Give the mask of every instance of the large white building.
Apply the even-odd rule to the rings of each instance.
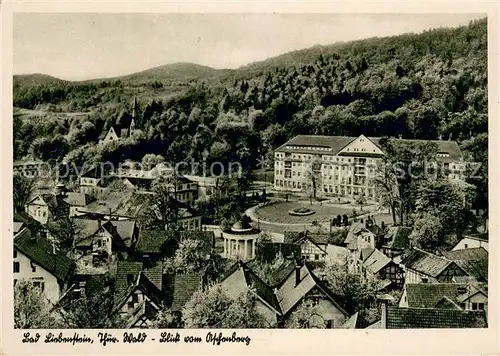
[[[375,191],[371,177],[376,177],[378,165],[385,154],[380,144],[380,138],[366,137],[362,135],[358,137],[298,135],[275,150],[274,159],[275,157],[274,171],[275,175],[274,188],[279,191],[300,192],[311,190],[313,177],[316,183],[316,195],[343,196],[355,197],[362,195],[369,199],[375,200]],[[403,141],[416,143],[423,142],[432,142],[437,144],[438,150],[436,161],[440,163],[450,178],[459,178],[463,170],[462,155],[458,144],[454,141],[443,141],[439,140],[431,141],[395,139]]]

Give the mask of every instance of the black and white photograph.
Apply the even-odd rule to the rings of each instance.
[[[122,329],[142,332],[148,329],[207,329],[215,334],[225,329],[488,329],[489,210],[488,167],[488,14],[480,13],[18,13],[12,16],[12,159],[12,223],[13,260],[5,261],[14,279],[5,283],[2,293],[13,293],[14,329]],[[250,342],[241,332],[230,332],[212,342]]]

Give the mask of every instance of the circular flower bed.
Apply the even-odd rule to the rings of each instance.
[[[293,216],[307,216],[311,215],[315,213],[316,212],[312,210],[307,208],[301,207],[302,208],[297,208],[289,211],[288,213]]]

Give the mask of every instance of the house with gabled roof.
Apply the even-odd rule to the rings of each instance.
[[[488,251],[482,247],[478,247],[476,248],[472,248],[448,251],[443,251],[442,255],[449,260],[453,261],[459,265],[468,275],[473,277],[479,282],[488,283]]]
[[[185,305],[191,298],[195,292],[203,288],[203,275],[199,273],[189,273],[163,274],[163,288],[165,295],[167,308],[172,312],[181,315]]]
[[[256,298],[256,310],[266,319],[270,326],[278,323],[281,312],[274,290],[261,279],[242,261],[238,261],[231,267],[221,282],[221,286],[228,296],[237,299],[241,294],[249,292],[253,294]]]
[[[387,233],[381,238],[377,244],[378,249],[382,252],[387,256],[391,258],[402,254],[406,250],[410,248],[410,241],[409,237],[412,231],[412,227],[400,226],[392,226],[387,228]]]
[[[482,247],[476,247],[478,248],[473,248],[461,249],[449,251],[443,251],[441,252],[444,257],[450,260],[457,261],[473,261],[488,260],[488,251]]]
[[[477,283],[460,284],[458,283],[418,283],[416,284],[406,284],[403,291],[399,304],[400,307],[422,308],[435,308],[469,310],[486,310],[488,297],[487,290],[481,284]]]
[[[47,228],[43,225],[37,220],[32,217],[25,212],[14,213],[14,236],[19,232],[25,227],[29,228],[31,232],[37,234],[38,236],[46,238],[47,236]]]
[[[340,302],[331,291],[311,270],[306,264],[299,266],[295,266],[295,268],[277,287],[276,285],[278,302],[280,306],[283,320],[285,325],[291,320],[290,317],[301,301],[309,302],[315,308],[315,312],[325,321],[328,328],[339,328],[345,321],[349,315],[343,308]]]
[[[125,252],[132,252],[138,239],[139,233],[139,229],[135,220],[110,220],[111,223],[115,231],[117,236],[123,243],[123,247],[125,248]],[[116,245],[115,250],[118,250],[121,246]]]
[[[453,308],[416,308],[412,307],[404,308],[388,305],[387,301],[383,301],[381,305],[381,320],[375,328],[388,329],[417,329],[440,328],[444,328],[448,329],[455,328],[465,329],[470,328],[488,328],[487,315],[484,310],[472,311]]]
[[[147,265],[140,262],[119,261],[117,265],[115,288],[114,310],[125,320],[128,328],[138,328],[149,327],[160,310],[167,309],[180,317],[185,304],[189,301],[194,293],[203,287],[203,275],[194,273],[163,274],[163,267],[161,263]]]
[[[402,288],[404,283],[404,273],[403,269],[390,258],[377,249],[375,249],[366,251],[366,256],[361,255],[363,271],[372,275],[381,280],[386,280],[391,282],[392,287],[397,288]]]
[[[452,249],[453,250],[457,250],[483,247],[487,252],[488,250],[489,244],[488,233],[484,233],[482,234],[464,236],[460,241],[459,240],[456,244]]]
[[[230,270],[226,278],[222,280],[221,285],[232,297],[236,297],[245,292],[249,291],[257,297],[257,309],[268,321],[270,325],[276,323],[285,326],[292,321],[291,315],[303,301],[310,303],[315,308],[316,312],[326,323],[328,327],[337,328],[344,323],[348,315],[330,290],[314,275],[309,267],[305,264],[299,265],[295,260],[288,260],[275,273],[270,285],[261,279],[244,263],[239,260]]]
[[[344,243],[348,251],[348,259],[347,257],[349,271],[352,273],[361,273],[361,267],[360,263],[362,251],[372,251],[375,249],[376,242],[376,238],[375,234],[366,227],[365,224],[358,222],[354,222],[349,228],[348,233],[345,239]]]
[[[18,280],[24,280],[31,281],[35,287],[39,288],[51,303],[56,303],[67,288],[75,269],[75,263],[61,251],[55,247],[55,245],[45,238],[40,237],[27,227],[17,233],[14,238],[14,254],[13,258],[14,280],[14,286]]]
[[[145,261],[143,262],[162,260],[165,258],[174,254],[179,242],[179,237],[177,233],[173,231],[157,230],[141,230],[135,247],[135,258],[139,261]]]
[[[72,192],[66,192],[64,195],[64,200],[69,206],[69,217],[79,216],[84,214],[84,208],[94,200],[90,195],[84,193]]]
[[[65,195],[61,194],[40,194],[29,201],[26,205],[25,209],[29,216],[43,224],[47,224],[50,221],[54,221],[60,218],[69,216],[70,210],[70,205],[65,200]]]
[[[329,235],[321,233],[313,233],[307,230],[299,232],[297,231],[284,231],[284,243],[297,244],[301,246],[301,255],[306,261],[315,262],[325,262],[327,257],[327,249],[329,242]]]
[[[158,264],[149,269],[143,269],[143,262],[118,261],[117,268],[115,285],[114,310],[123,318],[127,320],[127,327],[140,327],[149,325],[153,317],[162,307],[164,300],[162,289],[162,265]]]
[[[435,283],[452,282],[454,276],[463,276],[468,274],[460,264],[441,256],[438,256],[428,252],[418,249],[414,249],[409,255],[404,258],[401,262],[405,271],[405,283]]]
[[[134,133],[136,129],[137,111],[137,100],[135,96],[132,108],[132,114],[125,113],[117,119],[115,124],[111,125],[107,133],[103,139],[99,141],[99,144],[106,144],[110,142],[114,142],[130,137]]]
[[[82,298],[91,299],[100,294],[106,291],[111,287],[108,276],[105,274],[81,274],[77,273],[73,277],[66,292],[62,295],[57,304],[59,306],[63,309],[70,303],[74,301],[77,301]]]
[[[84,194],[88,194],[93,195],[103,192],[105,188],[104,186],[104,182],[106,174],[103,167],[96,166],[86,169],[80,176],[80,192]]]

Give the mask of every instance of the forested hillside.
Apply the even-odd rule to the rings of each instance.
[[[203,67],[189,67],[199,74],[187,78],[168,71],[170,76],[140,75],[80,83],[52,81],[39,85],[14,78],[14,106],[44,113],[43,119],[34,120],[32,115],[15,115],[15,157],[33,156],[44,159],[51,158],[90,163],[102,160],[117,162],[128,158],[138,160],[148,153],[161,154],[169,160],[200,159],[204,150],[209,151],[211,159],[221,161],[238,160],[252,166],[258,158],[297,134],[393,136],[428,139],[456,139],[476,159],[485,159],[483,152],[487,151],[487,24],[485,19],[460,28],[431,30],[420,34],[410,34],[387,38],[377,38],[305,49],[246,66],[234,71],[218,71]],[[137,96],[140,112],[139,132],[122,142],[101,146],[96,144],[114,122],[130,110],[134,95]],[[66,114],[73,112],[85,114],[73,117]]]

